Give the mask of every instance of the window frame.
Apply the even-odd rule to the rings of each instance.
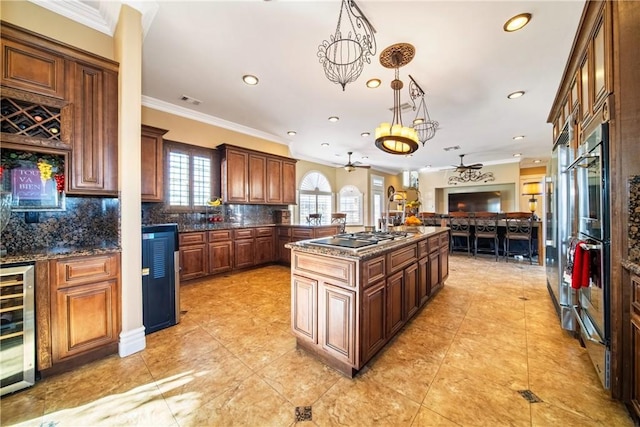
[[[219,159],[217,150],[209,148],[164,139],[164,144],[164,201],[165,209],[169,212],[202,212],[206,210],[206,205],[193,205],[194,195],[194,181],[193,177],[194,171],[194,157],[204,157],[209,159],[210,174],[209,179],[210,190],[209,199],[213,198],[216,191],[216,182],[218,182],[215,178],[217,169],[219,174],[219,160],[216,168],[216,159]],[[175,153],[186,154],[189,158],[189,189],[188,200],[189,204],[184,206],[178,205],[170,205],[170,153]]]
[[[331,225],[331,215],[334,211],[334,194],[331,187],[331,183],[323,173],[316,170],[313,170],[306,173],[300,181],[300,187],[298,190],[298,220],[300,224],[305,224],[307,221],[303,214],[302,201],[302,196],[313,196],[315,200],[316,212],[308,212],[311,213],[317,213],[318,201],[318,197],[321,196],[327,199],[329,204],[329,212],[320,212],[322,215],[320,223],[322,225]],[[303,187],[308,177],[314,174],[316,174],[320,176],[328,187],[328,192],[326,187],[323,192],[317,188],[315,190],[303,189]]]
[[[337,205],[338,211],[336,212],[347,213],[346,221],[346,225],[353,226],[364,226],[364,195],[356,186],[352,185],[344,185],[338,193],[338,201]],[[347,198],[346,193],[349,192],[349,198],[356,198],[357,202],[357,213],[359,218],[359,222],[355,222],[351,221],[354,210],[346,209],[343,208],[343,197]]]

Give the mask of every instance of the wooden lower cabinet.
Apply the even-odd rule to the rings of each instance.
[[[303,348],[346,375],[351,377],[379,352],[402,328],[408,320],[417,315],[437,287],[442,286],[445,276],[441,280],[440,271],[448,271],[448,266],[441,266],[442,262],[448,262],[448,257],[441,257],[438,235],[445,232],[448,241],[448,231],[435,232],[434,244],[430,248],[431,253],[419,249],[420,240],[414,243],[399,244],[371,258],[359,259],[353,256],[343,257],[339,254],[325,254],[294,245],[292,247],[291,317],[292,331],[299,347]]]
[[[120,330],[120,254],[101,255],[69,258],[50,261],[51,329],[52,360],[53,365],[76,357],[82,356],[110,345],[117,346]]]
[[[211,243],[208,243],[208,251],[209,264],[208,274],[216,274],[226,272],[232,270],[233,266],[233,243],[230,241],[215,241]]]
[[[255,253],[255,244],[253,239],[246,239],[234,241],[234,268],[243,268],[250,267],[254,265]]]
[[[184,247],[180,247],[179,251],[180,259],[180,276],[181,280],[188,280],[206,276],[208,273],[208,248],[206,243],[194,245]]]

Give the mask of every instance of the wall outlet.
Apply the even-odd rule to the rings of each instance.
[[[28,223],[38,223],[39,221],[39,213],[35,211],[29,211],[25,212],[25,222]]]

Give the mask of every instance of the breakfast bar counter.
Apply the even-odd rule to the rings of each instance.
[[[291,251],[291,327],[299,346],[351,378],[394,336],[398,333],[404,324],[418,313],[426,303],[443,285],[448,275],[449,231],[447,227],[394,228],[394,237],[381,236],[375,243],[357,248],[332,246],[333,240],[324,238],[300,241],[287,244]],[[352,239],[377,239],[376,231],[365,236],[353,235]]]

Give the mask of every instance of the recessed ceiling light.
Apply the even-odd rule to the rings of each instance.
[[[366,86],[369,88],[376,88],[380,86],[381,82],[381,80],[376,78],[372,79],[371,79],[366,82]]]
[[[244,75],[243,78],[242,78],[245,83],[249,85],[257,85],[259,81],[257,77],[252,75]]]
[[[530,22],[532,15],[529,13],[522,13],[511,18],[505,23],[503,27],[504,31],[509,32],[513,32],[518,30],[522,28]]]
[[[368,159],[368,156],[364,156],[362,157],[360,158],[364,160]]]
[[[521,157],[521,153],[517,153],[513,154],[513,158],[514,157],[518,158],[516,157]]]
[[[512,93],[511,93],[506,97],[509,99],[515,99],[520,97],[524,95],[526,93],[523,91],[517,91]]]
[[[332,116],[327,119],[331,122],[337,122],[339,119],[340,118],[336,116]]]
[[[330,144],[325,142],[320,145],[323,147],[328,147],[329,145]]]
[[[287,134],[287,135],[291,136],[295,136],[297,134],[296,132],[291,130],[292,131],[288,131]]]
[[[370,136],[370,132],[362,132],[361,135],[362,137],[366,137]]]
[[[519,136],[515,136],[514,135],[513,140],[520,140],[525,138],[524,135],[517,135]]]
[[[540,159],[539,159],[537,159],[532,162],[537,164],[542,162],[541,161]]]

